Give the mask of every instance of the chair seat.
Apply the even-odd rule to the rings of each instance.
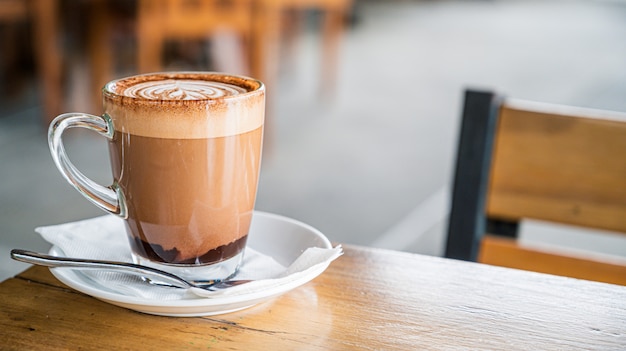
[[[565,249],[560,249],[549,247],[530,246],[519,243],[516,239],[502,237],[491,235],[485,235],[482,241],[478,261],[482,263],[506,267],[564,276],[581,279],[601,281],[615,284],[626,285],[626,259],[621,259],[600,255],[590,255]]]

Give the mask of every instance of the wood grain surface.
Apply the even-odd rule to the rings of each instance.
[[[63,350],[70,349],[93,350],[111,349],[130,350],[208,350],[477,350],[626,350],[626,287],[413,254],[345,245],[345,255],[333,262],[326,272],[311,282],[282,296],[243,311],[211,317],[181,318],[152,316],[113,306],[68,288],[54,278],[46,268],[34,267],[13,278],[0,283],[0,350]]]

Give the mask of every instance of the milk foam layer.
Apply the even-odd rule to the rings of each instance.
[[[114,81],[104,87],[104,101],[105,113],[110,116],[117,131],[148,137],[182,139],[208,138],[235,135],[254,130],[263,125],[265,89],[262,83],[249,78],[212,73],[186,73],[161,73],[136,76]]]
[[[233,96],[246,93],[247,89],[237,85],[225,83],[199,80],[185,80],[181,79],[177,80],[171,79],[169,80],[151,81],[142,82],[128,87],[118,92],[125,96],[139,98],[154,100],[194,100],[213,99],[228,96]]]

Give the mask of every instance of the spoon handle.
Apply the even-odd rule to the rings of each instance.
[[[157,281],[159,285],[169,285],[184,288],[196,287],[196,285],[187,281],[184,279],[170,273],[150,267],[129,263],[112,261],[85,259],[71,258],[48,255],[30,251],[18,249],[13,249],[11,252],[11,258],[18,261],[49,267],[61,267],[115,271],[120,271],[143,277]],[[207,285],[211,285],[210,281]]]

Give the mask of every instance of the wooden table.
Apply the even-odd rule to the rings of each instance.
[[[427,256],[345,245],[345,255],[333,262],[327,271],[311,282],[275,299],[239,312],[211,317],[183,318],[152,316],[110,305],[67,288],[53,277],[46,268],[34,267],[13,278],[0,283],[0,350],[48,349],[126,349],[151,350],[155,349],[310,350],[420,350],[424,349],[447,350],[566,350],[575,349],[626,350],[626,287],[553,276]]]

